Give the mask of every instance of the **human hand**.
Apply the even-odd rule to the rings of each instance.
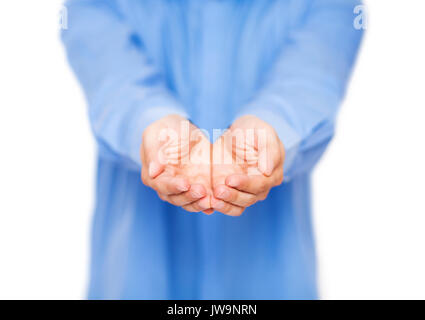
[[[222,213],[232,216],[240,216],[245,209],[259,201],[266,199],[270,189],[281,184],[283,180],[283,166],[285,155],[284,147],[275,131],[269,124],[254,116],[243,116],[235,121],[229,129],[213,145],[213,168],[212,172],[213,194],[211,201],[212,208]]]
[[[161,199],[191,212],[202,212],[210,214],[214,211],[211,209],[210,162],[211,147],[210,143],[200,130],[187,120],[177,115],[170,115],[155,122],[145,129],[143,135],[141,149],[142,171],[141,175],[143,183],[156,191]]]

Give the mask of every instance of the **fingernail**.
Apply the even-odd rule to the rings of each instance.
[[[272,174],[274,165],[274,161],[269,157],[267,163],[267,168],[266,173],[269,177]]]
[[[267,166],[266,162],[264,161],[259,161],[258,166],[259,169],[261,173],[266,174]]]
[[[158,164],[156,162],[152,161],[153,162],[150,162],[148,170],[149,174],[149,175],[151,178],[155,176],[156,176],[157,173],[160,168]]]
[[[239,184],[240,183],[236,180],[238,179],[232,178],[230,178],[227,183],[228,186],[233,187],[237,187]]]
[[[187,184],[179,184],[178,186],[177,184],[177,189],[180,191],[184,192],[188,191],[190,186]]]
[[[207,197],[206,197],[202,199],[197,202],[199,206],[200,207],[204,210],[210,209],[211,208],[210,205],[210,199]]]
[[[217,198],[224,199],[226,199],[229,195],[229,194],[228,190],[224,189],[220,190],[219,191],[217,194]]]
[[[212,206],[213,208],[218,209],[222,209],[225,205],[223,201],[215,201],[215,202]]]

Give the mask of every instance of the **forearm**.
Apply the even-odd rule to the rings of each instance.
[[[265,84],[250,103],[243,107],[239,114],[254,114],[274,127],[285,147],[286,152],[285,167],[285,177],[289,178],[299,172],[311,169],[320,157],[333,135],[334,123],[337,112],[343,98],[362,35],[362,31],[354,29],[353,24],[354,15],[353,10],[360,1],[354,0],[339,1],[329,0],[314,0],[302,21],[290,32],[287,42],[269,75]]]
[[[62,37],[70,63],[82,86],[88,100],[90,121],[96,139],[117,157],[122,157],[140,167],[139,150],[144,129],[151,123],[170,114],[179,114],[186,117],[184,109],[168,90],[159,71],[149,61],[137,37],[127,25],[125,18],[113,2],[105,0],[98,0],[86,1],[72,0],[67,2],[68,16],[68,30],[63,30]]]

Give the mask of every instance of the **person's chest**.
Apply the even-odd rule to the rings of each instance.
[[[147,55],[164,74],[168,84],[184,102],[198,105],[213,100],[215,105],[235,105],[246,99],[256,89],[284,46],[291,28],[303,13],[310,0],[184,0],[151,0],[145,1],[121,0],[120,3],[126,18],[134,32],[140,37]]]

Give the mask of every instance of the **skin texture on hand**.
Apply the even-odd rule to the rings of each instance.
[[[180,116],[172,115],[161,119],[150,125],[144,132],[141,149],[142,169],[142,180],[144,184],[154,189],[161,199],[191,212],[202,212],[210,214],[215,210],[227,215],[234,216],[240,216],[246,208],[266,198],[271,188],[282,183],[283,177],[284,148],[274,129],[265,122],[254,116],[244,116],[235,121],[212,146],[201,130]]]
[[[283,166],[285,154],[283,145],[273,128],[265,122],[254,116],[245,116],[236,120],[228,130],[214,143],[213,150],[212,182],[213,188],[212,208],[222,213],[233,216],[240,216],[245,209],[259,201],[266,199],[271,188],[280,185],[283,180]]]
[[[146,128],[143,134],[141,150],[142,170],[141,174],[143,183],[156,191],[161,199],[191,212],[203,212],[209,214],[213,212],[211,208],[211,192],[210,160],[211,148],[210,143],[200,130],[187,120],[177,115],[171,115],[157,121]]]

